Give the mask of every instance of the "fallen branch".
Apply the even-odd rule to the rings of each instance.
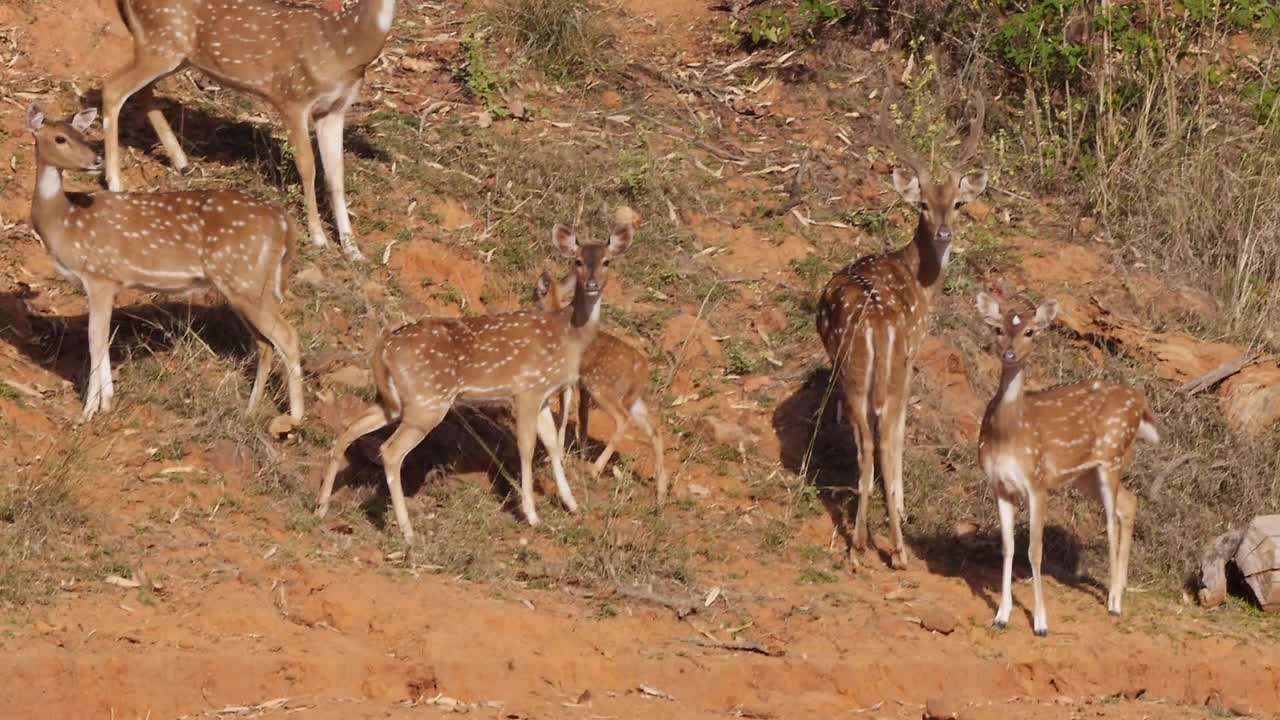
[[[806,170],[811,153],[811,149],[807,149],[801,158],[795,173],[788,187],[788,199],[780,205],[766,212],[766,217],[779,217],[788,213],[794,208],[800,205],[803,200],[803,191],[802,187],[803,177]]]
[[[1178,388],[1178,392],[1194,396],[1196,394],[1211,387],[1237,373],[1260,357],[1262,352],[1257,349],[1251,349],[1232,360],[1223,364],[1203,375],[1190,381]]]
[[[683,642],[699,646],[737,651],[751,652],[773,657],[779,657],[785,655],[785,651],[772,649],[767,646],[753,642],[741,640],[723,641],[698,637],[679,638]]]
[[[694,599],[685,597],[675,597],[661,594],[649,589],[636,586],[618,586],[615,591],[616,594],[626,598],[661,605],[674,610],[678,619],[682,619],[697,612],[698,606]]]

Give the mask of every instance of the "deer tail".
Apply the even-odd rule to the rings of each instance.
[[[385,356],[387,344],[393,333],[382,334],[375,343],[371,358],[371,366],[373,378],[380,402],[388,419],[393,420],[400,417],[402,410],[402,401],[394,381],[390,374],[389,368]]]
[[[1137,435],[1140,439],[1153,444],[1158,444],[1160,441],[1160,435],[1157,418],[1149,407],[1144,403],[1142,414],[1142,418],[1138,426]]]

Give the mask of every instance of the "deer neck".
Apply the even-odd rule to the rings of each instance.
[[[1014,436],[1022,426],[1024,413],[1024,371],[1021,363],[1015,364],[1003,364],[1002,368],[999,388],[995,396],[988,405],[984,431],[988,430],[998,438]]]
[[[600,295],[590,297],[580,282],[574,284],[573,298],[568,310],[569,321],[568,336],[570,342],[574,349],[580,352],[589,344],[596,334],[601,308]]]
[[[920,286],[930,293],[941,283],[950,253],[950,246],[939,252],[926,223],[923,214],[921,214],[911,244],[906,248],[909,264]]]
[[[36,185],[33,193],[31,215],[32,225],[45,244],[56,242],[66,217],[71,212],[71,206],[65,194],[61,169],[46,162],[37,155],[37,168]]]
[[[343,11],[336,20],[339,27],[339,34],[347,45],[346,56],[355,67],[369,64],[381,53],[394,19],[396,0],[359,0],[357,3]]]

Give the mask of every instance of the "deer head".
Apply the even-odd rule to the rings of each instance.
[[[27,125],[36,142],[37,156],[50,166],[65,170],[74,170],[95,173],[101,172],[103,163],[101,154],[91,147],[83,135],[96,119],[98,112],[96,108],[85,109],[62,121],[49,121],[41,109],[33,103],[28,110]]]
[[[945,171],[943,179],[935,181],[931,178],[928,163],[900,138],[888,116],[893,99],[891,92],[894,86],[891,77],[882,99],[877,122],[877,140],[891,150],[910,169],[911,174],[904,172],[902,168],[894,167],[892,180],[895,190],[904,201],[918,209],[920,222],[917,234],[932,241],[940,257],[944,257],[952,238],[952,225],[956,212],[965,204],[974,200],[985,190],[988,179],[987,172],[980,170],[965,173],[964,169],[978,151],[981,141],[985,116],[985,102],[981,94],[975,93],[972,100],[975,107],[975,114],[970,123],[969,132],[951,169]]]
[[[1009,367],[1021,365],[1034,347],[1034,338],[1049,327],[1058,315],[1059,305],[1056,300],[1048,300],[1038,306],[1032,316],[1028,318],[1026,313],[1013,308],[1002,311],[999,301],[986,293],[979,293],[976,302],[977,308],[985,323],[994,328],[997,339],[997,350],[1003,364]]]
[[[604,243],[579,243],[573,230],[558,224],[553,228],[552,235],[553,241],[564,256],[574,260],[575,291],[582,293],[585,299],[593,302],[598,299],[607,283],[609,265],[612,258],[624,255],[633,240],[635,230],[633,224],[622,224],[617,226],[608,241]]]

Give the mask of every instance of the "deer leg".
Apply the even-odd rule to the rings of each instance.
[[[156,100],[154,91],[155,81],[141,88],[136,94],[140,103],[144,108],[149,121],[166,154],[170,159],[171,163],[178,174],[186,174],[189,167],[189,160],[182,148],[180,143]]]
[[[99,410],[106,412],[111,409],[111,373],[109,347],[110,341],[110,322],[113,306],[115,288],[111,283],[85,278],[83,282],[88,298],[88,335],[90,355],[90,365],[87,377],[86,400],[80,420],[87,423]]]
[[[1117,574],[1118,586],[1116,590],[1114,608],[1108,607],[1117,616],[1121,614],[1123,597],[1127,584],[1128,567],[1135,523],[1139,502],[1138,497],[1128,490],[1117,485],[1116,504],[1116,514],[1119,526],[1119,545],[1117,555],[1119,566]]]
[[[316,120],[316,135],[326,182],[330,192],[330,200],[339,236],[340,247],[349,259],[357,261],[365,259],[354,241],[345,195],[345,183],[343,145],[343,135],[347,105],[358,91],[359,82],[341,104]]]
[[[1118,582],[1119,563],[1118,558],[1118,535],[1115,491],[1117,487],[1108,470],[1099,465],[1091,473],[1104,509],[1108,548],[1109,571],[1107,608],[1112,615],[1119,615]]]
[[[390,423],[391,419],[380,405],[375,404],[371,406],[343,432],[334,445],[330,462],[327,467],[323,478],[317,503],[316,516],[322,519],[327,514],[334,484],[337,473],[346,466],[346,451],[352,443],[367,434],[383,428]]]
[[[179,68],[182,60],[143,55],[142,44],[135,43],[135,57],[133,62],[105,81],[102,92],[106,179],[109,190],[116,192],[123,191],[120,167],[119,116],[125,102],[138,91]]]
[[[1033,491],[1028,495],[1030,529],[1029,558],[1032,571],[1034,596],[1033,627],[1035,635],[1046,638],[1048,632],[1047,619],[1044,603],[1041,568],[1043,527],[1045,520],[1044,510],[1047,496],[1043,493]]]
[[[665,470],[663,441],[660,433],[650,421],[646,404],[643,399],[638,399],[631,404],[630,413],[631,418],[649,439],[655,453],[655,476],[657,487],[657,501],[659,505],[664,504],[668,493],[668,478]]]
[[[261,399],[270,370],[273,359],[273,346],[254,326],[242,313],[236,311],[237,315],[246,329],[254,339],[257,350],[257,364],[254,381],[246,410],[247,414],[252,414]]]
[[[533,483],[532,458],[537,440],[538,420],[541,410],[539,400],[521,396],[514,400],[513,407],[516,423],[517,444],[520,458],[521,486],[521,507],[529,526],[537,526],[539,522],[533,495]]]
[[[273,303],[261,300],[259,306],[238,299],[231,302],[234,308],[260,335],[268,340],[280,354],[285,368],[289,398],[290,418],[299,422],[303,419],[304,403],[300,357],[297,334]],[[269,372],[272,356],[268,353],[259,353],[258,379],[262,379],[264,374]],[[249,412],[254,408],[254,393],[261,392],[257,379],[250,399]]]
[[[578,409],[578,418],[576,432],[578,445],[581,450],[580,452],[586,449],[589,438],[588,430],[590,407],[592,396],[585,385],[580,384],[578,390],[579,390]]]
[[[323,227],[318,210],[315,186],[315,159],[311,143],[309,124],[309,108],[296,106],[281,110],[286,121],[288,140],[294,153],[296,167],[300,177],[303,188],[308,227],[312,242],[315,246],[322,247],[328,244],[328,239]]]
[[[562,502],[570,512],[577,512],[578,506],[568,483],[562,462],[563,446],[558,442],[557,427],[552,413],[549,404],[544,404],[538,415],[536,428],[538,436],[548,453],[557,489],[557,493]]]
[[[849,404],[851,412],[849,416],[853,427],[853,436],[856,448],[858,469],[858,502],[850,552],[850,563],[856,569],[860,565],[857,555],[865,552],[868,546],[867,513],[874,481],[875,459],[874,453],[875,441],[867,414],[868,407]]]
[[[596,401],[610,416],[615,424],[615,428],[602,452],[594,462],[591,470],[592,476],[599,476],[607,465],[615,451],[617,443],[624,437],[630,418],[614,399],[604,395],[596,396]]]
[[[1007,627],[1012,609],[1012,574],[1015,546],[1014,534],[1015,530],[1015,515],[1016,507],[1012,501],[998,494],[997,499],[1001,527],[1002,549],[1002,574],[1001,601],[993,623],[996,628],[1003,629]]]
[[[401,482],[401,470],[404,459],[442,419],[446,411],[440,411],[432,418],[427,418],[428,425],[424,429],[416,424],[404,420],[393,434],[383,445],[381,450],[387,482],[397,523],[402,533],[406,546],[414,545],[414,533],[408,513]]]
[[[882,434],[880,448],[881,472],[885,488],[886,507],[889,520],[892,546],[890,564],[895,569],[902,570],[907,568],[908,556],[902,531],[903,491],[903,477],[902,473],[904,432],[905,428],[905,399],[890,403],[888,417],[882,418],[881,429]],[[889,432],[885,438],[885,429]]]

